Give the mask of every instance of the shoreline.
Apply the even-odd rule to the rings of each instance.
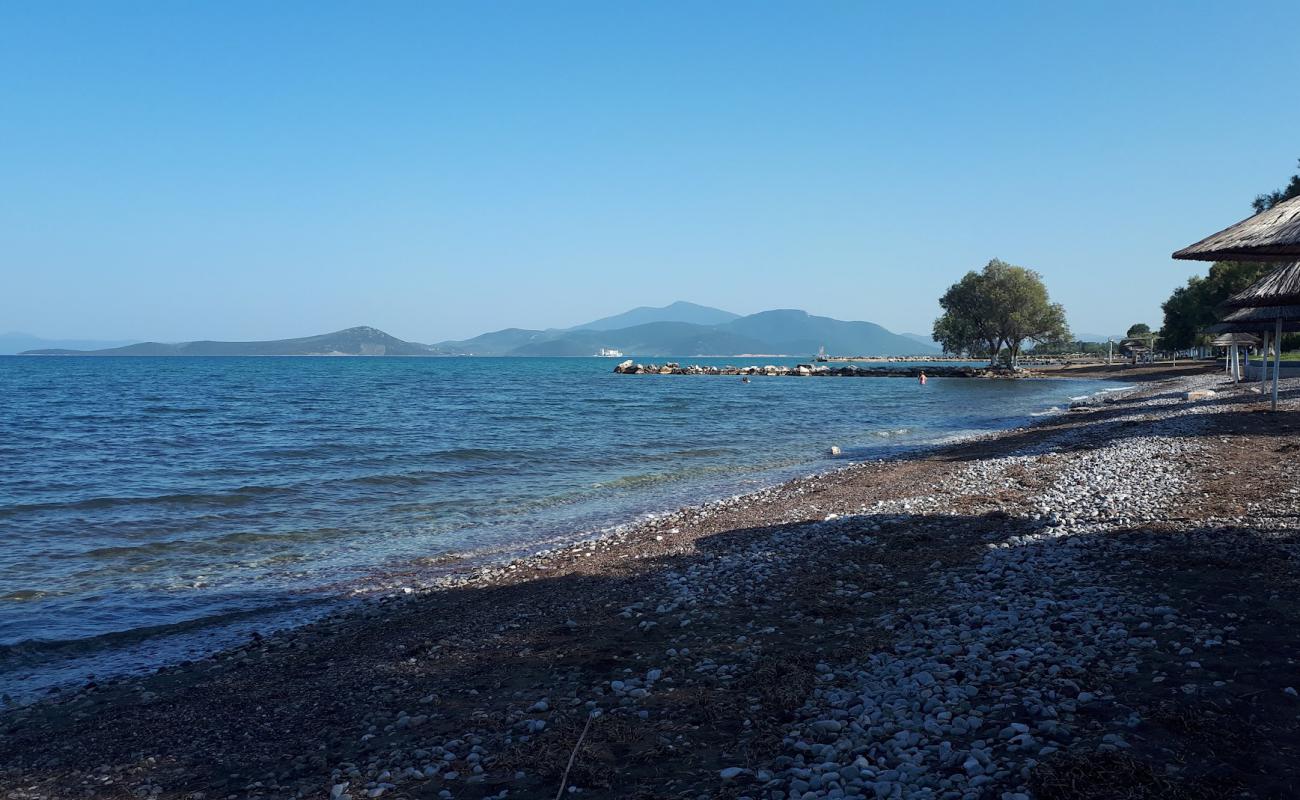
[[[953,672],[937,663],[901,677],[888,672],[922,644],[898,614],[925,615],[937,596],[975,592],[983,578],[980,553],[1015,555],[1049,545],[1058,529],[1085,543],[1092,526],[1178,525],[1167,509],[1191,516],[1177,472],[1150,470],[1140,498],[1107,496],[1105,521],[1064,511],[1077,503],[1071,469],[1090,469],[1098,480],[1135,481],[1132,464],[1174,459],[1195,471],[1205,466],[1202,446],[1220,448],[1218,438],[1195,434],[1196,425],[1256,425],[1260,415],[1236,412],[1246,395],[1197,404],[1170,395],[1190,379],[1182,378],[1085,410],[903,460],[854,464],[706,506],[686,508],[625,531],[500,566],[445,590],[377,600],[357,613],[309,624],[206,659],[0,715],[11,734],[0,745],[0,787],[51,798],[92,784],[102,796],[190,797],[196,791],[249,796],[378,796],[408,792],[421,796],[555,796],[554,762],[567,758],[587,710],[602,710],[573,778],[590,796],[618,796],[606,755],[623,775],[655,791],[790,791],[830,780],[806,758],[857,736],[865,765],[842,762],[835,785],[919,784],[923,777],[906,771],[907,750],[874,749],[879,734],[844,726],[860,711],[834,705],[835,691],[864,675],[889,682],[867,692],[908,693],[951,684]],[[1010,764],[1034,771],[1025,739],[1043,736],[1031,715],[1005,739],[976,727],[983,739],[955,732],[976,724],[965,711],[933,721],[979,771],[956,765],[965,792],[1025,784]],[[1278,467],[1257,462],[1254,446],[1240,448],[1243,477],[1229,497],[1184,491],[1196,503],[1269,502],[1243,473]],[[1070,666],[1070,678],[1108,705],[1116,695],[1087,670]],[[1039,742],[1032,759],[1040,766],[1067,748]],[[1123,592],[1113,587],[1082,615],[1101,613]],[[1259,435],[1248,427],[1224,431],[1223,443]],[[1040,556],[1050,568],[1065,550],[1058,546]],[[1095,642],[1070,623],[1068,641]],[[1059,716],[1083,713],[1052,699]],[[1219,386],[1222,377],[1211,373],[1194,381]],[[893,658],[861,662],[874,649]],[[212,754],[238,755],[224,767]],[[1057,685],[1044,674],[1029,684]]]
[[[92,675],[97,683],[128,681],[181,663],[208,659],[240,646],[250,635],[275,636],[315,623],[358,613],[358,605],[400,596],[470,586],[516,563],[548,558],[563,551],[608,538],[634,536],[643,527],[656,525],[658,520],[743,502],[779,490],[793,482],[828,479],[861,466],[916,458],[949,447],[1002,436],[1040,423],[1044,417],[1067,411],[1055,406],[1027,414],[1016,426],[927,438],[872,455],[830,455],[795,466],[757,468],[748,473],[756,486],[738,492],[698,489],[693,497],[671,505],[657,506],[590,527],[552,532],[535,539],[446,552],[407,561],[379,563],[360,570],[358,575],[290,593],[283,608],[256,609],[224,615],[230,619],[208,623],[198,617],[137,635],[134,629],[95,637],[125,643],[97,651],[79,640],[39,644],[56,656],[43,663],[13,668],[33,675],[44,670],[52,676]],[[86,681],[79,678],[55,677],[10,683],[0,694],[0,713],[40,702],[48,696],[77,691]],[[1055,380],[1090,380],[1092,376],[1034,375],[1026,379]],[[1133,387],[1089,393],[1091,399]],[[876,445],[865,445],[853,451],[878,449]]]

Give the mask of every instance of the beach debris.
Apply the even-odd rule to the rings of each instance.
[[[894,365],[866,366],[849,364],[840,366],[813,364],[748,366],[682,365],[676,362],[642,364],[627,360],[612,368],[616,374],[639,375],[649,374],[658,375],[753,376],[838,377],[886,377],[917,378],[923,371],[930,377],[995,378],[1016,378],[1031,377],[1034,373],[1023,369],[1013,370],[965,365],[930,365],[926,367]]]

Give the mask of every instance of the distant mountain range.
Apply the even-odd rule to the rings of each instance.
[[[105,349],[85,350],[50,348],[26,351],[23,355],[134,356],[278,356],[301,355],[355,355],[388,356],[432,355],[429,346],[403,341],[372,327],[361,326],[323,335],[281,340],[242,342],[200,341],[177,343],[146,342]]]
[[[0,333],[0,355],[11,355],[34,349],[43,348],[49,349],[56,348],[82,350],[89,350],[116,347],[132,343],[132,340],[103,340],[69,339],[56,340],[44,338],[21,332]]]
[[[893,333],[871,322],[846,322],[791,309],[769,311],[743,316],[697,304],[679,302],[660,308],[643,307],[567,329],[530,330],[514,328],[491,332],[464,341],[447,341],[429,345],[400,340],[372,327],[357,327],[318,336],[272,341],[246,342],[201,341],[180,343],[149,342],[99,349],[47,347],[25,351],[29,355],[154,356],[237,355],[249,356],[320,355],[362,355],[591,356],[603,349],[619,350],[629,357],[776,355],[810,357],[823,347],[832,355],[926,355],[940,352],[935,344]]]
[[[667,306],[658,308],[642,306],[623,313],[600,319],[569,329],[574,330],[580,329],[605,331],[621,329],[656,322],[679,322],[700,325],[718,325],[738,319],[740,315],[719,309],[683,301],[677,301]]]
[[[905,332],[898,333],[898,335],[914,341],[934,347],[938,346],[937,345],[930,334],[920,334]]]
[[[642,308],[567,329],[531,330],[515,328],[492,332],[467,340],[441,342],[430,346],[435,353],[448,355],[515,356],[588,356],[602,349],[614,349],[633,357],[694,356],[752,354],[810,356],[822,348],[835,355],[918,355],[939,353],[939,347],[895,334],[871,322],[845,322],[792,309],[767,311],[742,317],[719,309],[680,302],[661,308]]]

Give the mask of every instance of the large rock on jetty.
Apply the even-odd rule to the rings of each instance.
[[[699,375],[749,376],[754,375],[772,376],[825,377],[916,377],[923,371],[930,377],[1023,377],[1033,374],[1022,370],[1013,372],[1008,370],[972,367],[968,365],[956,366],[859,366],[855,365],[829,366],[822,364],[799,364],[793,367],[781,365],[749,366],[706,366],[696,365],[682,366],[674,361],[663,364],[639,364],[630,359],[619,363],[613,370],[619,374]]]

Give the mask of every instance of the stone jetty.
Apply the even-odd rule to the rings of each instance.
[[[1030,374],[1023,370],[1014,371],[967,366],[873,366],[808,364],[786,365],[745,366],[681,365],[675,362],[661,364],[641,364],[627,359],[616,366],[613,372],[622,374],[760,376],[839,377],[916,377],[923,371],[930,377],[994,378],[1007,377],[1024,377]]]

